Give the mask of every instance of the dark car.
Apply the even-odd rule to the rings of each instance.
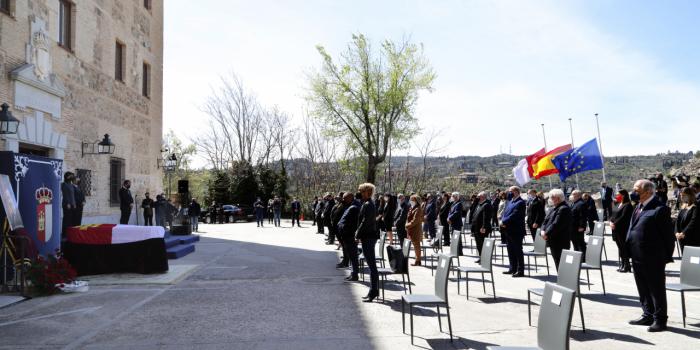
[[[254,215],[252,212],[252,208],[246,208],[245,206],[229,205],[223,205],[225,218],[226,218],[225,222],[229,222],[230,223],[238,221],[251,221],[254,219]]]

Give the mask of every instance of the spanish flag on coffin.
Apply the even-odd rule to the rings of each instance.
[[[543,155],[538,157],[534,157],[531,164],[533,169],[533,175],[535,179],[539,179],[543,177],[558,173],[558,170],[552,161],[554,157],[571,149],[571,145],[567,144],[556,148],[551,150]]]
[[[67,228],[67,237],[69,242],[77,244],[102,245],[118,244],[136,242],[154,238],[164,238],[164,228],[160,226],[144,226],[126,225],[104,224],[93,224],[89,225],[76,226]]]

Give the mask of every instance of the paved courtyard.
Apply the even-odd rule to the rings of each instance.
[[[283,221],[284,227],[259,229],[252,223],[201,226],[202,236],[195,253],[170,263],[184,274],[167,284],[132,281],[120,284],[118,278],[109,283],[92,285],[89,292],[32,299],[0,309],[0,349],[405,349],[410,348],[410,337],[401,333],[400,298],[404,290],[398,284],[387,284],[386,302],[362,303],[359,298],[367,292],[367,284],[342,282],[347,271],[334,269],[338,254],[307,222],[304,228],[290,228],[289,221]],[[687,296],[688,328],[682,328],[679,294],[669,293],[669,332],[648,334],[644,327],[628,326],[627,321],[640,315],[632,274],[616,273],[617,248],[607,236],[608,260],[604,270],[607,295],[603,295],[598,272],[591,273],[591,290],[582,285],[586,332],[582,332],[577,308],[572,321],[571,349],[700,349],[700,293]],[[438,332],[436,313],[430,309],[419,310],[415,323],[415,348],[438,349],[482,349],[489,345],[536,345],[537,328],[528,326],[526,288],[543,286],[543,281],[555,279],[542,267],[530,277],[517,279],[501,274],[504,269],[500,262],[495,269],[497,301],[482,292],[480,279],[471,279],[470,299],[458,294],[455,281],[448,283],[455,343],[450,343],[448,334]],[[433,293],[433,278],[426,267],[411,267],[413,293]],[[678,281],[679,261],[669,266],[669,281]],[[474,256],[461,257],[462,265],[473,264]],[[533,306],[535,326],[538,306]]]

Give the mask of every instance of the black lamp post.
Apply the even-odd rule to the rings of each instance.
[[[0,134],[16,134],[18,129],[19,124],[19,120],[15,118],[9,110],[9,106],[7,103],[3,103],[0,107]]]
[[[170,198],[171,192],[171,177],[173,172],[177,169],[178,163],[178,159],[175,153],[171,153],[162,159],[158,159],[158,167],[163,169],[164,173],[168,176],[168,188],[167,192],[168,198]],[[164,152],[168,152],[167,148]]]

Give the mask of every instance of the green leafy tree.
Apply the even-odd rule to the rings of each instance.
[[[248,205],[252,205],[254,202],[259,190],[259,186],[255,174],[253,166],[248,161],[240,161],[238,162],[234,162],[231,170],[231,187],[230,185],[231,200],[233,204]]]
[[[231,178],[227,172],[220,170],[214,170],[208,185],[208,191],[209,189],[208,198],[209,202],[205,204],[207,206],[211,205],[211,201],[215,201],[217,205],[226,204],[232,203],[231,193],[229,190],[231,187]]]
[[[378,166],[385,161],[390,143],[401,148],[418,132],[417,122],[414,113],[419,94],[423,90],[431,91],[433,82],[436,76],[423,52],[423,46],[405,40],[398,43],[386,39],[378,52],[373,51],[367,38],[363,34],[353,35],[346,51],[340,55],[340,62],[335,62],[323,46],[316,46],[323,60],[321,69],[311,75],[309,100],[314,108],[314,115],[321,120],[326,132],[344,138],[348,147],[359,151],[366,159],[365,167],[366,181],[375,183]]]

